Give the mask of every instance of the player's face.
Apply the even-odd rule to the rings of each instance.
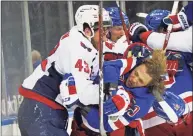
[[[151,82],[152,78],[147,72],[147,69],[145,65],[143,64],[141,65],[140,65],[133,70],[130,75],[127,79],[126,82],[126,86],[131,87],[141,87],[146,86]]]
[[[122,26],[115,26],[110,29],[111,36],[111,40],[115,42],[124,35],[124,31]]]
[[[98,29],[94,31],[94,38],[93,36],[92,41],[95,43],[93,43],[96,49],[99,42],[100,42],[99,39],[99,29]],[[105,27],[103,29],[103,42],[107,41],[107,37],[106,36],[108,32],[109,28]]]

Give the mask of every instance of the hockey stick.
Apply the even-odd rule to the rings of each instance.
[[[153,89],[153,92],[152,92],[159,104],[162,108],[163,110],[171,121],[174,123],[176,123],[178,120],[178,118],[176,114],[173,109],[169,106],[167,102],[165,102],[161,95],[158,91],[154,91]],[[164,53],[166,50],[166,48],[168,44],[168,39],[169,41],[170,34],[172,30],[172,26],[174,25],[170,24],[167,29],[167,33],[166,34],[164,43],[163,47]],[[178,5],[179,1],[174,1],[174,2],[171,14],[173,15],[176,14],[178,7]]]
[[[166,34],[164,43],[163,48],[163,50],[165,50],[168,44],[168,43],[170,36],[170,32],[171,34],[173,24],[169,24],[167,29],[167,33]],[[174,1],[173,7],[172,10],[171,15],[175,15],[177,13],[178,5],[179,1]]]
[[[129,33],[124,20],[121,8],[120,7],[119,2],[120,1],[116,0],[117,8],[118,6],[120,16],[122,23],[123,28],[125,33],[128,45],[130,44]]]
[[[99,55],[99,75],[100,79],[99,88],[99,104],[100,120],[100,128],[99,128],[101,136],[106,136],[106,133],[104,128],[103,119],[104,121],[103,116],[103,106],[104,96],[103,89],[104,91],[103,80],[103,67],[102,69],[103,65],[103,4],[102,0],[99,3],[99,43],[98,47]]]

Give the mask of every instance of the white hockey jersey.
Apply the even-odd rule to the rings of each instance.
[[[124,53],[128,47],[129,46],[126,39],[126,36],[125,35],[123,36],[118,40],[117,41],[116,43],[110,40],[109,40],[105,42],[104,41],[103,48],[104,60],[110,60],[114,59],[113,60],[122,58],[122,57]]]
[[[86,105],[93,104],[99,104],[99,86],[95,84],[90,80],[93,67],[95,65],[94,63],[98,57],[97,51],[90,42],[82,33],[77,30],[75,25],[70,31],[70,32],[62,36],[59,42],[52,52],[48,58],[41,63],[29,77],[25,79],[22,85],[19,90],[20,94],[26,97],[35,99],[42,102],[41,96],[45,97],[46,101],[44,101],[45,104],[51,102],[48,100],[56,101],[56,103],[63,104],[63,99],[61,94],[66,94],[66,92],[62,92],[65,90],[59,88],[63,79],[63,77],[66,73],[70,73],[73,75],[76,85],[72,88],[77,90],[76,92],[80,101],[81,102]],[[39,99],[36,98],[39,97]]]
[[[171,50],[179,51],[184,52],[188,52],[192,53],[192,26],[190,27],[184,31],[174,32],[171,33],[170,36],[167,47],[166,49]],[[164,44],[165,36],[166,34],[154,32],[148,31],[149,32],[145,32],[140,35],[142,41],[144,42],[153,49],[162,49]]]

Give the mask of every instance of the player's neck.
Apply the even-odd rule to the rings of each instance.
[[[91,44],[92,43],[94,48],[97,50],[98,50],[97,46],[98,48],[98,43],[94,41],[93,37],[91,40]]]

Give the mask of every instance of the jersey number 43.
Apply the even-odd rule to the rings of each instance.
[[[81,60],[83,59],[78,59],[75,65],[75,68],[79,68],[77,69],[81,72],[84,71],[85,73],[89,73],[90,71],[89,67],[86,61]]]

